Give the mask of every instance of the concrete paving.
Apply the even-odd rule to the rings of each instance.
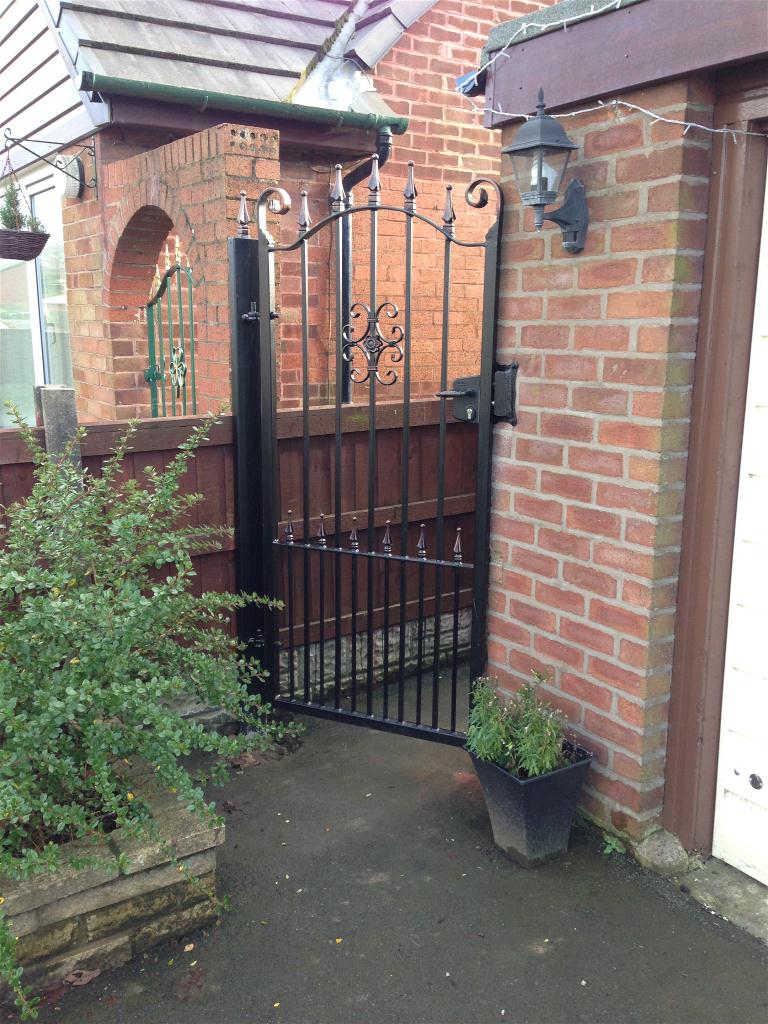
[[[688,888],[691,894],[707,909],[733,923],[768,944],[768,887],[714,857],[678,878],[678,882]]]
[[[467,755],[459,749],[331,722],[311,721],[301,750],[282,759],[246,769],[217,794],[233,803],[221,857],[220,890],[232,894],[233,909],[217,928],[165,944],[141,959],[44,1007],[40,1020],[65,1024],[457,1024],[684,1024],[761,1024],[767,1019],[766,948],[752,937],[707,912],[672,881],[649,874],[625,857],[603,857],[598,834],[577,828],[566,858],[531,872],[516,866],[494,848],[484,804]]]

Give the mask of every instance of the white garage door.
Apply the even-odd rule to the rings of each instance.
[[[725,668],[713,854],[768,885],[768,192],[764,214],[738,498]]]

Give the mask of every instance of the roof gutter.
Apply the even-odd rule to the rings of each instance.
[[[280,119],[367,130],[379,130],[388,128],[396,135],[403,135],[408,129],[408,118],[350,111],[343,111],[196,89],[123,79],[99,74],[89,71],[81,71],[75,87],[82,92],[122,95],[177,103],[198,108],[202,111],[208,108],[240,110]]]

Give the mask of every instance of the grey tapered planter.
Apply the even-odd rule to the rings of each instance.
[[[563,767],[533,778],[520,778],[499,765],[479,759],[469,752],[485,796],[496,845],[522,866],[534,866],[552,859],[566,852],[571,828],[578,800],[585,778],[593,759],[592,755],[581,747],[568,743],[564,745],[572,761]]]

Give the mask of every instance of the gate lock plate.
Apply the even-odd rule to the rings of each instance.
[[[516,404],[516,387],[518,363],[497,365],[493,373],[492,418],[494,422],[507,422],[513,425],[517,425]],[[479,409],[480,376],[474,376],[455,379],[452,390],[437,392],[436,397],[452,400],[452,414],[454,419],[465,422],[477,422]]]

